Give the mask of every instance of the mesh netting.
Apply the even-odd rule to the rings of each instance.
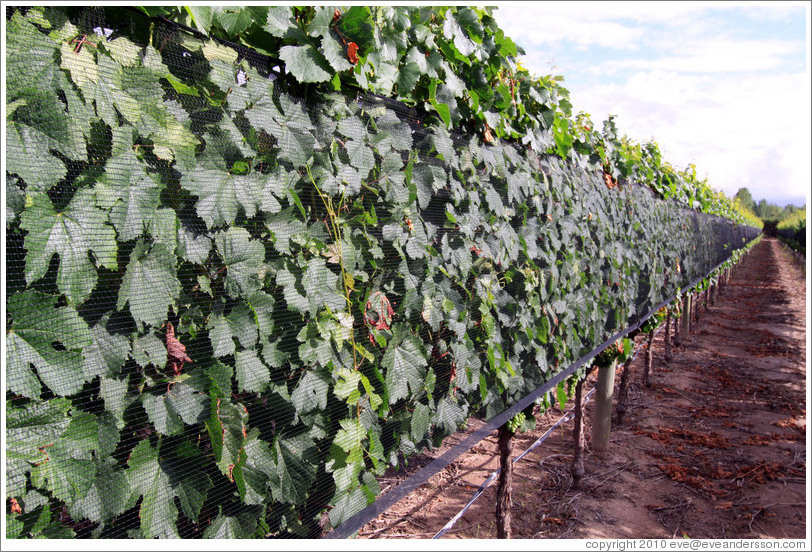
[[[608,188],[594,160],[576,155],[574,161],[446,130],[423,110],[369,94],[314,92],[288,80],[273,58],[194,34],[127,9],[11,8],[7,11],[6,274],[6,492],[10,499],[9,536],[158,537],[317,537],[348,519],[381,493],[377,478],[415,453],[438,445],[473,416],[490,420],[726,259],[756,235],[755,229],[683,208],[631,182]]]

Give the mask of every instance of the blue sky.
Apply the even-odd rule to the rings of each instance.
[[[812,157],[812,125],[809,58],[810,3],[658,2],[498,2],[495,16],[501,29],[526,51],[520,62],[532,73],[562,75],[576,112],[587,112],[598,126],[609,115],[614,114],[620,131],[638,142],[656,139],[668,161],[680,169],[694,162],[700,177],[707,177],[710,185],[732,197],[741,186],[749,188],[754,197],[783,205],[809,203]]]

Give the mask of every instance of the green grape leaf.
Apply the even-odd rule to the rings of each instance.
[[[296,22],[293,17],[291,8],[286,6],[270,7],[268,10],[267,20],[263,28],[273,36],[280,38],[285,38],[288,33],[293,29],[297,28]]]
[[[64,396],[73,394],[80,390],[84,380],[81,349],[92,344],[92,335],[87,325],[72,307],[56,307],[57,298],[33,290],[9,296],[7,303],[8,313],[13,319],[7,334],[7,385],[11,391],[33,398],[39,398],[41,387],[29,365],[34,365],[40,378],[55,394]]]
[[[408,398],[410,394],[415,395],[422,389],[427,363],[426,354],[422,344],[417,337],[408,333],[399,323],[394,329],[395,336],[389,342],[380,364],[386,369],[385,378],[388,391],[390,404],[394,404],[402,398]]]
[[[397,76],[398,94],[404,96],[411,93],[420,77],[423,73],[415,62],[408,62],[400,68]]]
[[[127,479],[126,471],[117,468],[116,463],[112,458],[106,458],[98,467],[95,480],[84,498],[75,502],[70,506],[69,513],[75,519],[86,518],[94,522],[98,523],[111,519],[125,511],[131,493],[131,489]]]
[[[21,13],[15,12],[7,22],[6,47],[6,78],[8,98],[14,98],[24,89],[31,87],[31,83],[47,83],[55,65],[55,56],[58,49],[57,43],[49,37],[40,32],[34,25],[24,19]]]
[[[425,437],[430,427],[430,411],[429,407],[421,403],[417,403],[413,412],[410,427],[410,432],[413,442],[418,443]]]
[[[227,271],[225,285],[226,293],[232,297],[237,297],[247,295],[259,290],[261,286],[260,270],[264,262],[265,250],[259,240],[251,240],[248,231],[242,228],[232,227],[225,231],[219,232],[214,236],[215,248],[223,261]]]
[[[88,254],[92,251],[99,264],[112,269],[117,268],[115,232],[106,222],[106,213],[97,207],[93,190],[80,189],[63,212],[57,212],[46,194],[38,194],[32,198],[33,204],[21,215],[21,226],[29,232],[24,242],[28,253],[26,257],[26,279],[30,283],[44,276],[53,254],[59,254],[60,260],[57,281],[59,288],[73,302],[80,303],[87,299],[98,281],[96,269]]]
[[[71,420],[68,414],[71,408],[71,401],[63,398],[58,398],[45,401],[38,401],[30,404],[23,408],[12,408],[12,401],[6,402],[6,448],[7,460],[14,459],[23,461],[29,464],[35,464],[44,460],[46,455],[39,449],[47,449],[56,443],[67,428]]]
[[[139,55],[142,48],[135,44],[125,37],[119,37],[104,43],[104,47],[109,51],[114,60],[125,66],[132,66],[137,64],[140,60]]]
[[[288,502],[295,504],[304,504],[308,497],[308,490],[316,477],[318,462],[317,449],[314,442],[304,433],[294,436],[278,437],[272,446],[276,462],[275,471],[270,479],[269,483],[274,500]]]
[[[96,187],[99,206],[110,210],[110,222],[115,226],[121,240],[128,241],[141,236],[156,214],[160,201],[160,195],[163,185],[147,173],[145,164],[139,161],[132,149],[126,149],[108,162],[104,177],[99,181]]]
[[[350,163],[353,167],[357,168],[360,174],[361,179],[365,180],[369,174],[370,170],[375,167],[375,160],[372,150],[361,139],[349,139],[345,141],[345,148],[349,157]]]
[[[80,89],[84,89],[88,83],[99,83],[99,73],[92,47],[82,47],[77,53],[74,49],[74,46],[67,42],[60,46],[61,62],[61,67],[69,72],[72,79]]]
[[[176,259],[160,242],[150,246],[140,238],[130,256],[119,292],[117,306],[120,311],[129,302],[129,309],[134,319],[140,324],[145,323],[159,328],[167,318],[169,306],[175,306],[181,287],[176,275],[175,263]]]
[[[226,398],[221,398],[212,396],[210,408],[210,419],[205,423],[212,445],[215,463],[223,474],[231,479],[233,467],[239,462],[240,454],[247,439],[247,430],[246,426],[248,414],[242,405],[235,405]],[[229,384],[227,397],[231,397],[231,388]]]
[[[299,46],[281,46],[279,53],[280,59],[285,62],[286,70],[296,78],[300,83],[315,83],[328,81],[332,77],[333,71],[326,58],[315,47],[310,44],[304,44]]]
[[[52,139],[38,129],[13,121],[8,121],[6,131],[6,146],[7,150],[6,161],[6,168],[9,173],[16,174],[25,181],[32,191],[46,191],[63,178],[67,171],[63,162],[49,153],[49,149],[55,149]]]
[[[322,49],[324,56],[332,68],[337,72],[351,70],[354,66],[348,59],[344,49],[339,41],[328,34],[322,37]]]
[[[197,170],[187,173],[181,178],[181,185],[199,198],[196,204],[197,213],[206,222],[208,229],[233,224],[241,208],[247,217],[253,217],[262,204],[264,191],[264,184],[262,176],[257,173],[253,173],[246,175],[235,175],[223,170],[198,168]]]
[[[273,101],[272,92],[270,89],[268,95],[255,103],[253,107],[245,112],[245,116],[253,126],[264,131],[276,139],[280,156],[295,166],[305,165],[313,154],[316,143],[315,138],[312,133],[314,126],[301,104],[294,102],[286,94],[280,97],[280,110]]]
[[[156,430],[163,435],[174,435],[182,432],[185,425],[191,425],[204,421],[207,416],[208,397],[200,391],[199,383],[188,381],[167,385],[165,393],[160,395],[148,393],[142,395],[142,404]]]
[[[105,329],[106,316],[101,321],[90,329],[90,334],[93,340],[90,345],[84,349],[82,368],[86,380],[90,380],[97,376],[113,376],[117,374],[130,354],[130,341],[123,335],[110,333]]]
[[[229,35],[234,36],[246,30],[253,22],[253,18],[250,12],[243,8],[226,9],[220,8],[215,8],[214,15],[214,19]]]
[[[250,538],[256,530],[257,518],[253,512],[248,511],[240,513],[236,515],[224,515],[221,510],[217,516],[206,529],[203,534],[203,538],[210,539],[241,539]]]
[[[6,180],[6,228],[8,229],[10,225],[16,221],[18,216],[21,214],[25,207],[25,192],[19,187],[20,179],[7,173]]]
[[[327,395],[331,378],[324,372],[317,370],[307,370],[301,378],[298,383],[295,390],[291,394],[291,402],[299,414],[306,413],[316,410],[324,410],[327,406]]]
[[[178,511],[174,503],[175,491],[171,486],[169,478],[159,458],[159,450],[152,447],[147,439],[140,442],[132,451],[128,460],[127,479],[135,497],[143,497],[139,510],[140,526],[144,538],[166,537],[173,538],[179,538],[176,523],[178,515]]]
[[[465,420],[466,414],[462,407],[449,397],[447,396],[438,402],[436,414],[436,423],[440,426],[444,428],[447,434],[451,434],[457,431],[461,423]]]
[[[47,489],[55,497],[68,503],[72,503],[84,497],[94,482],[96,473],[95,465],[92,460],[74,458],[69,447],[69,443],[58,441],[52,445],[43,449],[45,457],[31,469],[31,481],[35,487]]]
[[[232,48],[220,44],[213,40],[208,40],[202,47],[202,52],[205,58],[210,61],[218,60],[230,64],[235,64],[239,56],[238,52]]]
[[[235,353],[235,375],[240,389],[249,392],[260,392],[264,390],[270,382],[270,376],[268,368],[259,358],[256,352],[252,350],[240,351]]]

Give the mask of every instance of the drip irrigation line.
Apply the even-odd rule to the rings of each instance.
[[[635,323],[620,331],[558,373],[524,397],[490,420],[463,440],[435,459],[402,482],[396,487],[350,517],[337,527],[321,537],[328,539],[338,539],[349,538],[359,531],[369,521],[376,518],[427,481],[493,432],[553,389],[583,366],[590,362],[605,349],[631,332],[637,329],[651,316],[677,298],[676,294],[659,303]],[[685,289],[689,290],[718,269],[729,259],[729,257],[709,270],[706,275],[695,278]]]
[[[501,471],[501,468],[496,468],[477,490],[466,505],[436,534],[431,539],[438,539],[445,535],[468,510],[490,485],[494,481]],[[546,440],[558,426],[572,419],[572,413],[575,407],[573,406],[541,436],[529,447],[523,452],[512,460],[513,465]],[[586,405],[596,388],[592,387],[582,403]]]
[[[436,534],[431,539],[436,539],[440,538],[446,534],[468,510],[474,503],[484,492],[489,485],[494,481],[502,469],[498,467],[483,483],[477,490],[466,505]],[[543,434],[523,452],[512,460],[513,465],[543,443],[552,433],[557,427],[573,418],[573,412],[576,406],[574,405],[557,421]],[[584,398],[582,406],[586,406],[597,387],[593,387]],[[632,362],[644,347],[643,342],[637,346],[631,359]],[[655,338],[662,328],[661,325],[655,333]]]

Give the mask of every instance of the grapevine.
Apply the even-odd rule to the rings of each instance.
[[[619,165],[611,137],[585,122],[575,135],[566,91],[554,77],[531,78],[515,61],[519,49],[496,26],[488,8],[348,8],[143,8],[202,31],[202,36],[128,10],[52,6],[11,10],[8,20],[7,79],[6,493],[16,506],[9,516],[7,536],[252,537],[317,535],[344,522],[381,493],[377,478],[405,457],[440,443],[475,414],[491,419],[699,274],[724,260],[754,235],[753,229],[684,209],[686,201],[627,184],[607,187],[603,172]],[[516,431],[533,421],[525,412],[510,422]],[[101,17],[114,32],[93,31]],[[272,61],[285,70],[272,80]],[[603,139],[604,156],[592,157]]]

